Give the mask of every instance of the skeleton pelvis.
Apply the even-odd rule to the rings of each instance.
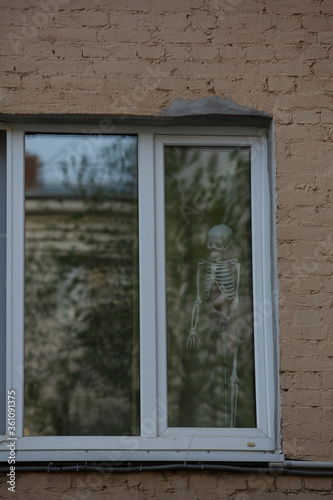
[[[208,296],[206,296],[206,299],[209,304],[217,306],[219,304],[221,305],[227,300],[221,292],[220,288],[214,283],[213,283],[210,288],[208,292]]]

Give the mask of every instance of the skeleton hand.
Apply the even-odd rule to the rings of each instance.
[[[188,336],[187,340],[187,344],[186,344],[188,348],[194,348],[196,340],[200,343],[200,339],[198,335],[194,329],[191,329],[191,330]]]
[[[234,351],[239,342],[239,338],[238,337],[237,332],[235,332],[231,329],[229,329],[219,334],[223,341],[224,341],[227,351],[231,352],[235,352]]]

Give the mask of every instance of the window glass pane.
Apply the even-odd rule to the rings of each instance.
[[[167,146],[165,150],[166,245],[167,293],[168,371],[168,415],[170,427],[256,427],[255,411],[252,300],[251,222],[250,201],[250,148]]]
[[[138,249],[137,214],[137,137],[131,136],[28,134],[26,138],[25,182],[26,196],[25,348],[25,412],[24,419],[25,435],[109,435],[138,434],[139,396],[138,325]]]

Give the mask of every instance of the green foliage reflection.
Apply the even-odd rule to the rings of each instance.
[[[186,340],[189,333],[193,303],[196,297],[196,281],[198,259],[208,259],[206,244],[208,230],[218,224],[227,224],[234,231],[234,241],[227,258],[238,259],[241,265],[240,298],[238,313],[238,326],[240,341],[238,360],[238,376],[240,380],[236,427],[255,427],[252,302],[251,238],[250,199],[250,165],[248,149],[184,147],[167,147],[165,151],[166,243],[167,267],[167,307],[169,426],[178,427],[226,427],[230,419],[230,379],[233,357],[225,349],[224,344],[216,329],[216,320],[205,302],[201,303],[198,329],[201,339],[201,344],[194,349],[186,348]]]

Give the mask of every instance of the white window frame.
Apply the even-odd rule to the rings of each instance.
[[[274,274],[274,251],[272,251],[274,202],[272,167],[268,162],[267,131],[259,128],[186,127],[160,128],[117,127],[113,134],[136,134],[138,138],[138,174],[139,226],[140,368],[141,436],[23,437],[24,347],[24,132],[63,133],[82,133],[82,126],[13,125],[7,128],[7,287],[6,380],[7,391],[16,390],[16,445],[17,459],[23,461],[53,461],[58,460],[85,461],[90,460],[113,461],[231,461],[280,462],[284,460],[279,448],[279,405],[278,400],[277,321],[274,305],[276,284]],[[169,428],[167,424],[167,349],[166,316],[164,202],[164,145],[239,146],[251,148],[251,197],[254,323],[255,327],[255,381],[257,428],[208,428]],[[7,461],[9,435],[1,437],[0,459]],[[85,134],[102,133],[93,128],[84,127]]]

